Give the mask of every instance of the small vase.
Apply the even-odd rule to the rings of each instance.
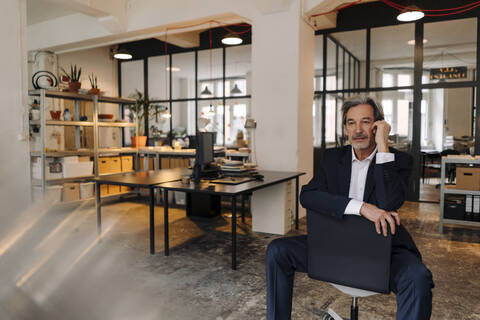
[[[78,93],[78,91],[81,87],[81,82],[76,81],[74,82],[69,82],[69,91],[74,93]]]
[[[92,88],[89,90],[89,94],[92,95],[100,95],[100,89],[96,88]]]
[[[139,148],[147,146],[146,145],[147,137],[145,136],[132,136],[131,139],[133,148],[137,147],[137,143]]]

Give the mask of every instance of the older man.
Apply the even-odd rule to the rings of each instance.
[[[433,281],[431,273],[422,262],[421,256],[412,239],[401,223],[397,211],[404,202],[407,190],[408,181],[412,168],[412,156],[388,147],[388,137],[391,127],[384,119],[383,112],[373,99],[368,97],[354,97],[343,104],[343,122],[350,146],[326,150],[319,173],[306,185],[302,187],[300,198],[302,206],[313,211],[333,216],[340,219],[345,215],[353,214],[362,216],[375,224],[376,232],[386,236],[389,228],[392,234],[392,250],[390,280],[390,287],[397,296],[397,319],[429,319],[431,314]],[[267,284],[267,319],[290,319],[291,312],[294,276],[295,272],[307,272],[307,236],[296,236],[277,239],[271,242],[267,250],[266,266]]]

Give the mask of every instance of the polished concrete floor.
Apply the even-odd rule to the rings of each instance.
[[[170,221],[171,243],[170,257],[163,256],[163,207],[156,207],[156,256],[149,255],[148,226],[148,206],[141,200],[107,203],[103,211],[103,232],[100,238],[96,234],[96,213],[92,203],[46,211],[44,206],[38,205],[20,215],[8,234],[2,234],[0,240],[0,316],[2,320],[21,319],[265,319],[265,290],[264,261],[266,245],[277,236],[250,232],[250,218],[245,224],[239,223],[238,248],[238,271],[230,270],[230,219],[227,214],[211,219],[187,219],[183,210],[172,208]],[[423,255],[426,264],[433,272],[435,283],[432,319],[480,319],[480,229],[447,226],[443,235],[438,232],[439,204],[421,203],[406,203],[401,210],[402,221],[410,231]],[[331,308],[345,317],[349,311],[350,299],[326,283],[312,280],[302,273],[297,275],[295,282],[292,319],[321,319],[322,310]],[[396,306],[394,294],[374,296],[360,299],[360,319],[394,319]],[[301,220],[301,229],[290,234],[305,233],[305,221]]]

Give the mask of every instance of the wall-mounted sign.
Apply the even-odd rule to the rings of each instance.
[[[465,66],[461,66],[459,67],[451,67],[439,68],[431,69],[430,72],[430,80],[454,79],[458,79],[467,78],[467,67]]]

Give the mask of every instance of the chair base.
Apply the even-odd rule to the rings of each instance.
[[[346,318],[343,318],[336,313],[331,309],[329,308],[327,313],[323,316],[322,320],[358,320],[358,308],[357,301],[358,303],[357,297],[352,297],[352,302],[350,315],[350,319]]]

